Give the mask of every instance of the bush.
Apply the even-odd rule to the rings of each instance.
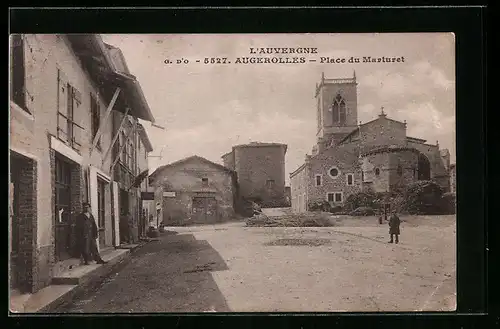
[[[366,207],[371,208],[376,210],[381,208],[385,198],[385,193],[376,193],[372,191],[364,191],[359,193],[351,194],[346,200],[345,205],[345,210],[351,212],[361,207]]]
[[[349,214],[352,216],[371,216],[375,215],[375,211],[373,208],[367,207],[358,207],[358,208],[354,210]]]
[[[335,207],[331,207],[329,212],[332,213],[339,213],[343,212],[343,210],[342,206],[333,206]]]
[[[318,212],[319,211],[326,212],[330,212],[331,208],[331,207],[330,203],[326,200],[315,200],[317,201],[313,201],[309,202],[308,207],[308,211]]]
[[[455,214],[456,212],[456,195],[455,193],[447,192],[449,193],[444,193],[441,198],[441,208],[442,214]]]
[[[442,213],[442,202],[443,190],[439,185],[432,181],[418,181],[408,185],[404,192],[404,199],[401,205],[402,210],[408,212],[409,214],[426,215],[433,215]]]

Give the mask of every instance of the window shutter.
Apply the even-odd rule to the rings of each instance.
[[[62,114],[66,116],[67,115],[68,103],[69,95],[68,84],[68,80],[65,75],[63,71],[60,69],[58,69],[57,83],[58,87],[57,98],[57,103],[58,111]]]

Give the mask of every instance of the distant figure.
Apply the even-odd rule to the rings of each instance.
[[[400,224],[401,222],[395,211],[393,211],[389,220],[389,229],[390,239],[389,243],[393,243],[394,242],[393,238],[395,235],[395,243],[398,244],[399,242],[400,228]]]
[[[383,215],[382,211],[379,211],[379,215],[378,220],[379,224],[383,224]]]
[[[83,256],[84,264],[88,265],[90,261],[95,260],[99,264],[104,264],[106,263],[101,257],[98,251],[97,245],[98,231],[96,223],[94,218],[91,212],[91,208],[89,203],[83,203],[83,212],[77,217],[76,224],[76,228],[78,243],[78,249],[81,256]]]
[[[120,221],[119,225],[120,231],[120,241],[127,242],[128,242],[129,235],[128,230],[128,216],[127,218],[128,211],[126,210],[122,210],[120,217]]]
[[[137,218],[134,216],[130,214],[130,211],[128,214],[128,225],[129,239],[130,243],[134,244],[135,243],[138,241],[138,225]]]

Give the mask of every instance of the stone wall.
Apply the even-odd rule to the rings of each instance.
[[[404,123],[403,123],[388,119],[384,116],[379,116],[378,119],[360,126],[359,133],[359,142],[362,147],[361,150],[365,152],[375,147],[394,145],[401,146],[406,146],[406,128]]]
[[[235,148],[235,169],[238,176],[238,180],[240,197],[247,199],[260,198],[263,206],[279,206],[279,203],[284,201],[285,197],[285,146],[278,145],[276,146],[244,146]],[[274,184],[271,186],[266,185],[268,180],[273,180]]]
[[[21,291],[31,293],[37,291],[39,287],[39,264],[40,260],[37,245],[38,216],[37,205],[37,200],[38,196],[37,189],[37,181],[38,173],[37,162],[32,159],[21,157],[15,164],[19,173],[18,180],[19,178],[19,212],[17,220],[18,236],[18,248],[17,256],[13,270],[16,276],[16,281]]]
[[[418,176],[418,153],[410,150],[402,151],[394,152],[389,154],[389,184],[390,190],[400,189],[417,180]],[[397,168],[400,166],[400,169]]]
[[[191,218],[192,198],[200,193],[214,196],[217,201],[217,213],[221,216],[220,220],[228,220],[234,217],[234,201],[233,197],[234,189],[233,173],[203,161],[193,159],[184,163],[161,169],[155,176],[153,182],[154,186],[161,187],[163,191],[167,193],[172,192],[176,196],[162,196],[161,202],[162,206],[162,219],[167,223],[178,225],[181,223],[192,223]],[[207,183],[203,183],[203,178],[208,179]]]
[[[351,144],[328,149],[322,153],[310,159],[310,170],[307,179],[307,185],[309,186],[308,201],[310,202],[314,201],[327,200],[328,193],[342,192],[342,202],[331,202],[332,205],[342,205],[348,196],[361,190],[361,176],[360,165],[358,159],[357,145]],[[329,174],[331,168],[336,168],[338,171],[338,175],[334,177]],[[316,175],[320,175],[321,179],[321,186],[316,186]],[[347,180],[347,175],[352,175],[352,185],[348,185]]]
[[[226,167],[232,170],[235,170],[235,164],[234,155],[234,151],[230,151],[232,152],[227,153],[222,156],[223,164]]]
[[[308,185],[307,178],[309,174],[308,161],[306,159],[306,164],[300,167],[294,174],[290,176],[290,186],[291,200],[292,210],[298,213],[303,212],[307,210],[307,197]]]

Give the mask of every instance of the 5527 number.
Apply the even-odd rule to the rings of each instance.
[[[204,64],[227,64],[229,63],[227,59],[228,58],[211,57],[213,58],[205,58],[204,60]]]

